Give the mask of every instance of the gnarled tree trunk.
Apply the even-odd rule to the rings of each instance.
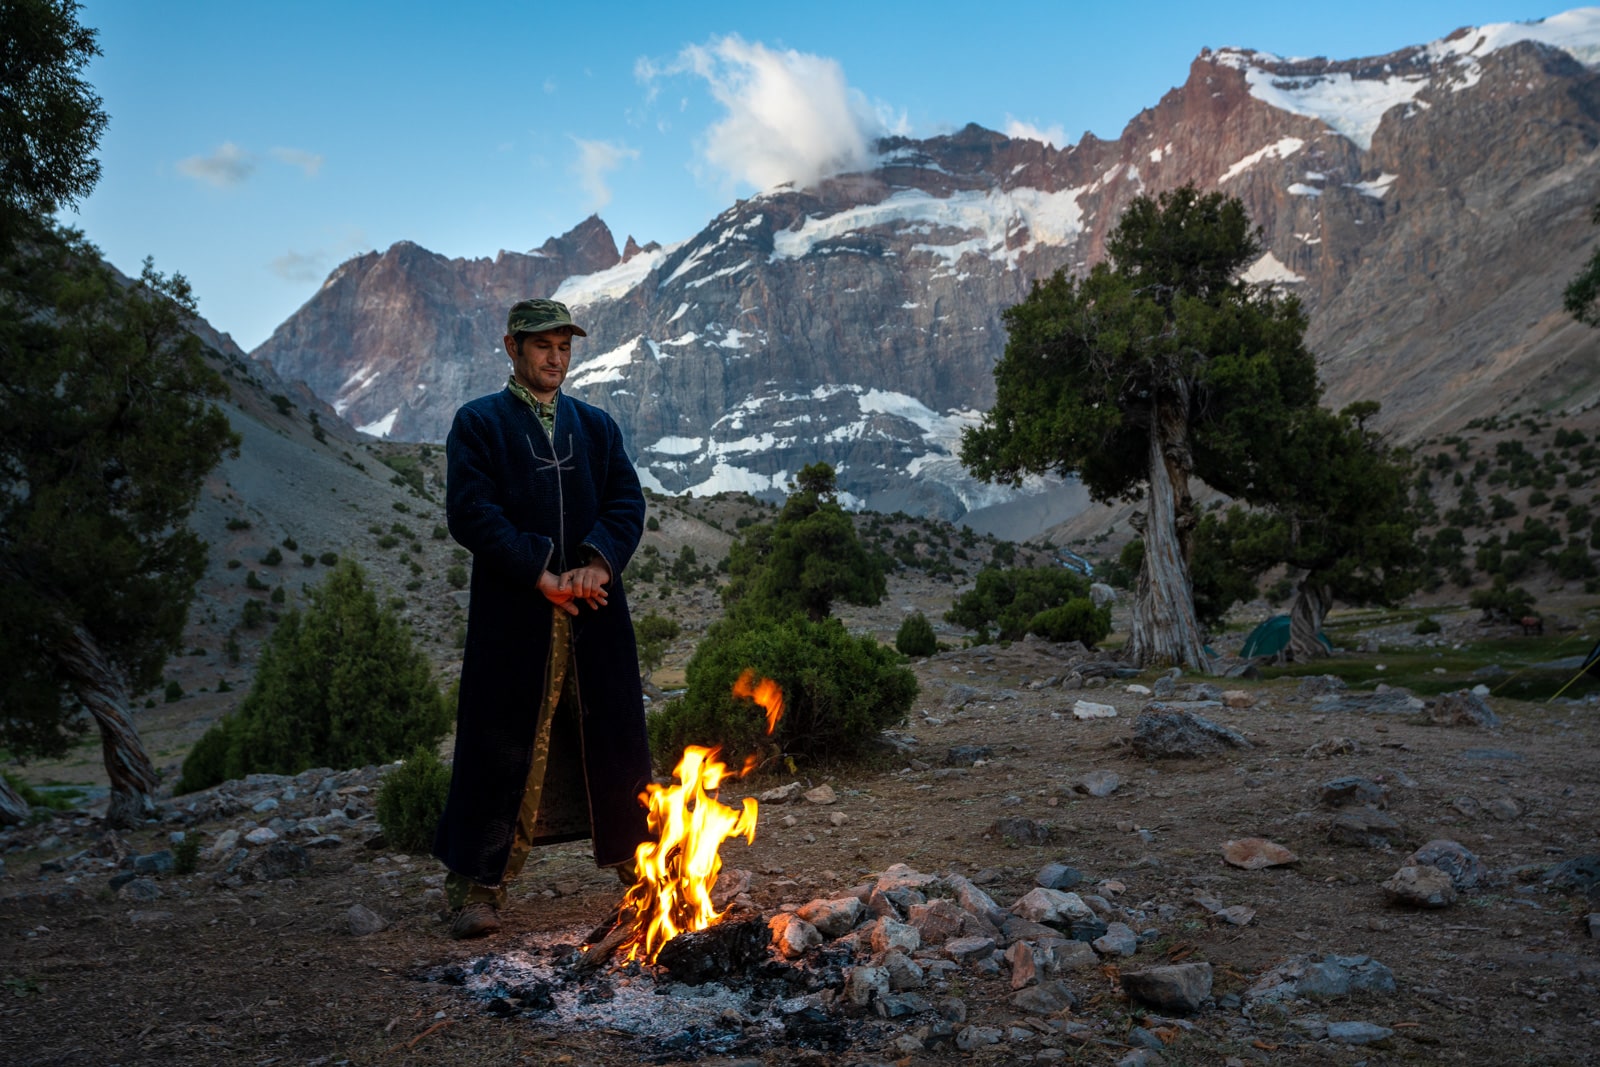
[[[1290,632],[1289,651],[1298,663],[1328,656],[1330,650],[1317,638],[1332,601],[1331,589],[1327,585],[1311,582],[1309,575],[1300,579],[1290,610]]]
[[[28,804],[3,776],[0,776],[0,825],[15,825],[26,821],[31,810]]]
[[[96,722],[102,737],[104,763],[112,786],[106,821],[113,826],[132,828],[158,813],[154,795],[159,785],[158,776],[129,713],[127,681],[122,669],[107,656],[82,624],[74,626],[70,640],[61,651],[62,661],[75,678],[75,691]]]
[[[1188,487],[1190,468],[1186,404],[1177,403],[1170,412],[1152,404],[1149,459],[1149,505],[1144,517],[1144,556],[1133,613],[1129,655],[1138,666],[1182,665],[1198,671],[1211,671],[1194,609],[1192,581],[1189,567],[1186,531],[1194,523]]]

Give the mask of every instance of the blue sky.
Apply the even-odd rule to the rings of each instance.
[[[312,295],[330,269],[351,255],[406,239],[450,256],[492,257],[500,248],[525,252],[598,211],[618,236],[671,243],[692,235],[736,197],[783,177],[799,178],[859,153],[863,138],[887,130],[928,137],[973,122],[1007,132],[1034,130],[1071,144],[1087,132],[1114,139],[1128,120],[1182,82],[1201,47],[1241,46],[1287,55],[1368,56],[1442,37],[1459,26],[1546,17],[1568,6],[1529,7],[1523,2],[1348,0],[1342,4],[1230,3],[808,3],[598,3],[571,5],[460,0],[456,4],[199,0],[85,0],[80,20],[99,30],[103,55],[88,71],[112,121],[101,143],[102,182],[66,221],[81,227],[119,268],[134,273],[145,256],[190,277],[206,318],[250,350]]]

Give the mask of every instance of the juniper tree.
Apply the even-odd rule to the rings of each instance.
[[[1143,500],[1136,522],[1144,543],[1128,651],[1139,665],[1179,663],[1204,670],[1209,665],[1193,604],[1189,543],[1197,520],[1188,482],[1196,476],[1234,498],[1253,500],[1273,490],[1258,478],[1253,456],[1272,442],[1291,412],[1317,404],[1315,363],[1301,340],[1307,323],[1296,300],[1241,282],[1239,274],[1261,248],[1240,201],[1186,187],[1159,196],[1135,198],[1106,242],[1109,259],[1079,278],[1062,271],[1035,283],[1027,299],[1004,313],[1010,338],[995,371],[997,402],[978,427],[965,431],[961,453],[964,464],[981,478],[1018,483],[1024,473],[1076,474],[1096,501]]]

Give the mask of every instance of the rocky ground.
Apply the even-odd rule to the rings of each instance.
[[[756,843],[724,847],[743,915],[756,914],[781,946],[808,952],[786,967],[690,987],[636,969],[570,980],[569,1001],[520,1000],[471,977],[558,956],[609,914],[621,891],[575,844],[539,850],[516,886],[505,932],[482,943],[447,939],[437,863],[384,848],[371,811],[383,768],[248,779],[171,802],[163,821],[126,836],[106,832],[90,808],[1,834],[0,1057],[11,1063],[731,1063],[1591,1063],[1600,961],[1591,929],[1594,839],[1600,783],[1593,704],[1488,701],[1449,705],[1304,680],[1227,680],[1225,691],[1193,678],[1121,677],[1094,656],[1029,642],[944,653],[915,665],[923,691],[894,757],[878,770],[740,783],[764,802]],[[714,986],[742,997],[709,1028],[642,1034],[625,1009],[630,997],[660,991],[657,1026]],[[200,845],[194,873],[173,870],[178,836]],[[1217,727],[1172,732],[1186,713]]]

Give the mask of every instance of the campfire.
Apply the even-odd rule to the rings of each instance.
[[[639,878],[624,897],[620,914],[628,932],[618,947],[623,959],[654,963],[665,945],[680,934],[705,930],[718,922],[723,914],[713,905],[712,894],[722,867],[720,844],[736,836],[754,842],[758,806],[755,799],[746,797],[738,810],[721,803],[714,795],[726,778],[747,775],[759,762],[752,754],[738,772],[732,772],[719,758],[720,748],[689,745],[674,770],[675,783],[667,786],[650,784],[640,799],[648,810],[648,826],[658,839],[640,844],[635,855]],[[768,736],[773,732],[783,712],[783,696],[778,684],[746,670],[733,685],[733,696],[753,701],[765,711]]]

